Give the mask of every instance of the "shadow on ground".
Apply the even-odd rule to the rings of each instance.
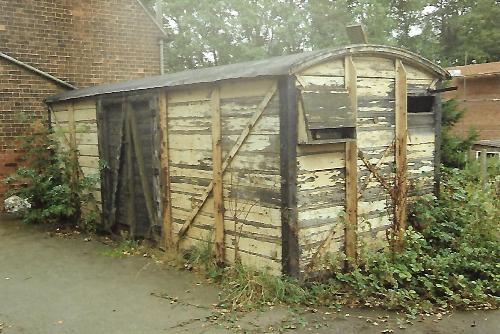
[[[11,219],[0,218],[0,333],[10,334],[25,333],[33,334],[86,333],[126,334],[131,333],[255,333],[278,332],[301,333],[416,333],[497,333],[500,326],[499,311],[458,312],[450,314],[420,318],[412,324],[406,323],[400,315],[373,310],[347,309],[337,312],[327,309],[290,309],[283,307],[275,307],[259,312],[223,314],[213,308],[218,301],[218,287],[206,283],[203,278],[192,273],[162,266],[151,259],[138,256],[115,258],[103,255],[110,247],[96,241],[85,242],[83,237],[59,237]]]

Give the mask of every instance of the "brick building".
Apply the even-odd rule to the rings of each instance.
[[[44,99],[48,96],[75,87],[79,88],[107,82],[111,82],[153,75],[161,73],[162,43],[166,35],[139,0],[0,0],[0,179],[14,171],[20,161],[19,140],[28,130],[33,119],[44,119],[47,114]],[[0,200],[5,191],[0,183]]]
[[[484,140],[496,140],[500,139],[500,62],[494,62],[490,63],[477,64],[447,68],[453,77],[451,85],[459,88],[455,91],[447,92],[443,97],[448,99],[453,98],[457,99],[460,107],[465,109],[464,117],[457,123],[453,130],[455,134],[460,136],[465,137],[470,128],[475,128],[479,134],[479,139]]]

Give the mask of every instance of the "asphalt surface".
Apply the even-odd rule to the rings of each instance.
[[[0,219],[0,333],[5,334],[119,333],[259,333],[276,332],[299,333],[391,333],[454,333],[500,333],[500,313],[496,311],[457,312],[449,314],[419,318],[411,324],[405,323],[403,315],[375,310],[347,309],[338,312],[327,309],[317,309],[274,307],[266,310],[247,313],[222,314],[213,307],[218,301],[218,287],[209,283],[200,275],[159,264],[153,259],[141,256],[112,257],[108,255],[110,247],[98,241],[85,241],[85,237],[80,235],[64,236],[8,219]]]

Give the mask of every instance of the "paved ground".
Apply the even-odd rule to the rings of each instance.
[[[340,312],[324,309],[312,310],[277,307],[260,312],[221,315],[212,306],[218,302],[218,289],[213,285],[207,284],[202,277],[187,271],[181,271],[156,264],[152,259],[138,256],[117,258],[103,255],[110,247],[96,241],[85,242],[83,237],[60,237],[29,226],[5,219],[0,221],[0,332],[8,334],[27,333],[31,334],[88,333],[124,334],[131,333],[254,333],[277,332],[300,333],[379,333],[390,329],[397,333],[500,333],[500,312],[472,312],[444,315],[441,320],[434,315],[412,324],[404,324],[404,331],[398,328],[402,323],[397,321],[398,314],[369,310],[355,310],[345,309]]]

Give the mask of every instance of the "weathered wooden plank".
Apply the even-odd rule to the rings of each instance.
[[[298,276],[300,273],[300,252],[298,231],[299,227],[297,204],[297,145],[298,139],[297,124],[298,114],[297,99],[298,91],[295,84],[295,78],[291,76],[282,78],[279,80],[279,92],[280,134],[280,174],[282,179],[281,184],[281,215],[283,246],[283,272],[293,276]]]
[[[79,144],[78,147],[79,155],[82,156],[92,156],[99,157],[99,153],[98,146],[96,145],[85,145]]]
[[[237,253],[238,256],[235,259],[235,248],[228,246],[225,247],[228,249],[227,259],[230,263],[234,263],[238,262],[244,265],[249,268],[253,268],[257,270],[267,270],[269,273],[277,275],[281,274],[281,260],[278,258],[274,259],[261,256],[252,252],[247,252],[243,250],[239,250]],[[182,241],[181,249],[189,249],[195,247],[199,247],[200,243],[207,242],[207,237],[199,239],[190,238],[188,237]],[[208,232],[205,233],[208,235]]]
[[[231,99],[236,98],[238,99],[248,97],[262,97],[276,84],[275,79],[269,78],[261,78],[257,79],[247,79],[243,80],[239,79],[235,80],[230,80],[220,83],[220,99]]]
[[[96,110],[96,101],[94,97],[89,97],[91,98],[85,98],[76,100],[74,103],[74,109],[79,112],[81,110]]]
[[[435,134],[434,143],[434,186],[435,184],[434,193],[437,196],[439,196],[440,184],[441,159],[442,131],[442,105],[441,96],[438,94],[434,99],[433,109],[435,120],[434,130]],[[442,84],[440,80],[436,86],[436,88],[441,87]]]
[[[307,228],[315,226],[321,226],[326,224],[330,224],[333,222],[338,221],[341,216],[345,213],[345,205],[338,205],[336,206],[331,206],[320,208],[308,210],[299,211],[298,216],[300,228]]]
[[[346,257],[349,265],[353,265],[356,261],[357,255],[356,245],[357,241],[356,233],[357,229],[358,203],[357,196],[358,198],[357,173],[357,144],[354,142],[348,142],[346,145],[346,172],[345,185],[346,194],[345,198],[346,202],[345,206],[346,210],[345,244]]]
[[[418,68],[412,65],[406,63],[404,66],[405,70],[407,74],[406,75],[407,79],[423,79],[434,80],[436,75],[432,73],[425,69]]]
[[[78,156],[78,162],[81,167],[89,167],[97,169],[99,169],[99,157],[85,156]]]
[[[226,119],[228,117],[248,117],[249,120],[257,111],[262,100],[265,96],[264,92],[261,96],[251,97],[245,97],[229,99],[221,99],[221,113],[222,119]],[[271,100],[266,109],[266,115],[271,116],[278,116],[279,112],[278,100]]]
[[[204,101],[208,102],[210,100],[211,88],[207,85],[201,85],[197,86],[194,86],[189,89],[175,90],[170,91],[168,97],[168,104],[181,103],[190,103],[196,101]],[[173,106],[169,105],[169,109]],[[175,117],[174,114],[170,116]]]
[[[298,190],[310,190],[314,189],[328,185],[332,187],[341,186],[344,182],[344,169],[334,169],[330,170],[323,170],[305,173],[300,173],[297,178],[298,182]]]
[[[63,124],[70,121],[70,105],[66,105],[65,109],[60,108],[60,109],[56,111],[54,110],[52,114],[52,118],[55,124],[56,123]]]
[[[79,146],[82,145],[98,145],[98,137],[97,133],[77,133],[74,137],[76,141],[75,145],[78,144]]]
[[[178,118],[173,120],[169,119],[169,133],[176,134],[209,134],[211,126],[211,118]],[[238,135],[247,125],[250,117],[244,117],[240,116],[228,116],[222,118],[222,132],[226,135]],[[279,119],[278,115],[263,115],[261,120],[256,125],[253,133],[265,135],[277,133],[279,128]]]
[[[74,120],[78,122],[85,121],[96,121],[97,118],[95,106],[91,109],[78,109],[78,111],[75,107],[75,115]]]
[[[300,156],[312,155],[320,153],[324,153],[343,152],[345,151],[345,143],[327,143],[329,144],[315,145],[301,145],[297,147],[297,155]]]
[[[356,123],[356,119],[352,109],[351,100],[347,91],[343,92],[313,91],[303,91],[302,96],[303,106],[306,119],[309,129],[337,128],[340,127],[355,127]]]
[[[83,175],[88,176],[98,175],[100,174],[100,170],[98,168],[92,167],[85,167],[83,166],[79,169],[81,169]]]
[[[345,167],[345,154],[342,152],[336,151],[331,152],[319,153],[307,155],[302,155],[298,156],[297,161],[298,170],[299,174],[305,171],[314,171],[327,170]]]
[[[170,168],[169,167],[169,148],[168,135],[169,127],[167,93],[164,91],[159,91],[159,111],[160,133],[160,157],[161,179],[161,193],[162,215],[162,229],[165,246],[168,250],[173,247],[172,214],[171,200]]]
[[[394,79],[395,77],[394,64],[392,59],[386,58],[377,57],[369,56],[357,56],[353,58],[359,78],[385,78]]]
[[[343,63],[341,59],[336,59],[332,60],[328,60],[325,62],[310,67],[304,70],[299,73],[300,76],[334,76],[343,77],[344,75]]]
[[[401,249],[403,240],[404,232],[406,228],[407,214],[407,140],[408,136],[407,113],[407,76],[405,68],[401,60],[397,59],[395,64],[396,78],[396,99],[395,122],[396,126],[395,157],[396,168],[395,193],[395,210],[394,217],[396,225],[397,241],[397,248]]]
[[[421,144],[434,143],[435,141],[435,132],[434,128],[413,127],[415,128],[409,128],[408,131],[408,143],[413,145],[417,144]]]
[[[220,98],[221,91],[220,88],[216,86],[212,91],[211,100],[212,122],[212,154],[213,182],[214,213],[215,247],[215,255],[217,263],[223,263],[225,258],[224,253],[224,203],[223,186],[222,155],[222,136],[221,121]]]
[[[357,78],[357,95],[363,98],[361,101],[364,101],[370,98],[379,101],[385,99],[391,99],[394,95],[394,79],[382,78]]]
[[[309,76],[299,75],[297,77],[297,81],[300,85],[300,90],[321,89],[326,89],[331,90],[344,89],[344,76]]]
[[[203,119],[210,119],[210,104],[206,100],[201,102],[189,102],[178,104],[168,103],[169,116],[169,120],[198,118]]]

